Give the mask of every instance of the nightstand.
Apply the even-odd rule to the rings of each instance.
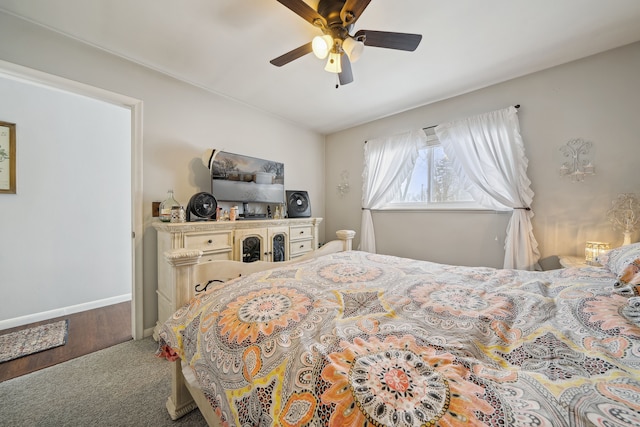
[[[559,262],[563,268],[571,268],[594,267],[601,267],[600,263],[596,265],[591,265],[587,263],[584,257],[574,256],[559,256]]]

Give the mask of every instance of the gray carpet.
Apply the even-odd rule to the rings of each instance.
[[[170,393],[170,363],[153,355],[158,345],[151,337],[137,341],[130,341],[20,377],[0,383],[0,426],[22,427],[27,426],[107,426],[111,427],[126,426],[140,427],[145,426],[161,427],[206,426],[206,422],[198,410],[193,411],[177,421],[171,420],[165,407],[166,400]]]

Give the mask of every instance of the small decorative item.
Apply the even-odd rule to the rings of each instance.
[[[16,194],[16,124],[0,121],[0,194]]]
[[[234,206],[230,208],[229,219],[231,221],[236,221],[236,220],[238,216],[238,206]]]
[[[638,222],[640,219],[640,200],[634,193],[621,193],[612,203],[612,207],[607,213],[607,217],[613,225],[614,229],[619,229],[623,230],[624,236],[623,246],[631,243],[631,233],[637,228]]]
[[[347,170],[343,170],[341,173],[341,180],[340,184],[336,185],[341,197],[344,197],[345,194],[349,192],[350,188],[349,183],[349,174]]]
[[[163,222],[171,222],[171,211],[174,206],[180,206],[180,203],[176,201],[174,197],[173,190],[168,190],[167,194],[167,198],[160,204],[159,211],[159,219]]]
[[[610,244],[603,242],[587,241],[585,247],[585,260],[587,264],[597,266],[601,265],[597,261],[597,257],[605,253],[610,250]]]
[[[595,174],[595,167],[588,157],[590,148],[592,147],[592,143],[579,138],[570,140],[564,146],[560,147],[560,151],[562,151],[565,157],[569,158],[569,160],[563,163],[560,168],[560,176],[569,176],[572,182],[582,182],[586,176]]]
[[[186,214],[185,210],[183,206],[173,206],[171,210],[171,217],[170,222],[173,223],[182,223],[186,222]]]
[[[282,219],[283,217],[283,210],[282,205],[278,204],[279,205],[276,205],[274,214],[273,215],[273,219]]]

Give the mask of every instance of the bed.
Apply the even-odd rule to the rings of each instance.
[[[614,249],[600,259],[602,267],[569,268],[540,272],[447,265],[351,250],[352,231],[341,239],[308,258],[279,265],[255,265],[247,274],[226,264],[204,273],[188,254],[173,254],[183,290],[186,304],[163,325],[159,333],[161,354],[174,361],[172,395],[166,404],[174,419],[198,406],[211,426],[446,426],[469,425],[504,426],[640,426],[640,318],[639,275],[640,243]]]

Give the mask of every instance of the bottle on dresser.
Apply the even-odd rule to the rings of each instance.
[[[161,203],[159,207],[159,219],[163,222],[171,222],[171,211],[174,206],[180,206],[180,203],[175,200],[173,191],[171,188],[167,193],[167,198],[163,201]]]

